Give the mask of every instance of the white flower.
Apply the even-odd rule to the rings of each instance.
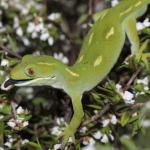
[[[115,115],[112,115],[111,118],[110,122],[115,125],[116,123],[117,125],[117,119]]]
[[[3,66],[8,66],[9,62],[7,59],[2,59],[1,64],[1,66],[5,67]]]
[[[148,91],[149,89],[148,85],[147,87],[146,85],[144,88],[145,91]]]
[[[96,150],[96,147],[93,145],[89,145],[83,148],[81,149],[84,150]]]
[[[60,37],[61,40],[65,40],[65,35],[63,34],[61,34]]]
[[[32,87],[28,87],[28,88],[23,89],[24,92],[24,89],[26,93],[28,94],[32,94],[33,92],[33,88]]]
[[[89,137],[85,137],[83,140],[83,144],[86,145],[94,145],[95,144],[95,140],[93,138]]]
[[[145,109],[150,109],[150,101],[148,101],[145,106],[147,108]]]
[[[21,11],[21,12],[23,15],[27,15],[29,13],[29,9],[27,7],[23,7]]]
[[[118,84],[116,84],[116,86],[117,92],[118,90],[119,92],[122,87],[122,85]]]
[[[15,29],[19,27],[19,20],[17,16],[15,16],[13,20],[13,26]]]
[[[10,142],[5,142],[4,145],[10,148],[12,147],[12,143]]]
[[[69,62],[68,58],[63,55],[63,53],[58,53],[60,54],[54,53],[54,58],[55,58],[61,61],[65,64],[68,64]]]
[[[31,33],[35,31],[35,24],[33,22],[29,22],[28,25],[27,29],[27,33]]]
[[[144,29],[144,27],[143,23],[139,22],[137,22],[136,25],[137,30],[139,31],[143,29]]]
[[[27,139],[23,139],[25,140],[22,140],[21,144],[25,144],[29,142],[29,140]]]
[[[134,104],[135,100],[133,100],[134,95],[130,92],[129,91],[125,91],[122,95],[123,98],[126,104]]]
[[[61,144],[55,144],[54,146],[54,150],[62,149],[61,148]]]
[[[23,36],[23,31],[21,27],[18,27],[16,30],[16,34],[21,37]]]
[[[112,8],[113,7],[117,5],[119,3],[118,0],[112,0],[111,3]]]
[[[34,39],[38,37],[38,33],[34,31],[31,36],[33,40]]]
[[[25,46],[29,46],[30,45],[30,41],[27,39],[29,38],[23,37],[22,40]]]
[[[80,129],[80,133],[84,133],[88,130],[87,127],[83,127]]]
[[[2,70],[0,70],[0,76],[4,76],[5,72]]]
[[[109,136],[112,141],[114,141],[114,137],[111,133]]]
[[[16,124],[16,123],[11,120],[10,119],[7,123],[7,125],[11,127],[11,128],[15,128]]]
[[[57,126],[53,127],[51,130],[51,134],[53,135],[57,135],[57,136],[61,134],[60,128]]]
[[[50,20],[55,20],[60,18],[60,13],[53,13],[49,15],[48,18]]]
[[[132,93],[128,91],[125,91],[124,95],[123,96],[124,99],[127,100],[132,100],[133,96],[134,97]]]
[[[44,24],[42,22],[40,23],[35,26],[35,31],[38,32],[42,31],[44,28]]]
[[[16,111],[18,115],[19,114],[20,114],[24,113],[24,109],[20,106],[19,106]]]
[[[146,77],[142,79],[138,79],[137,82],[138,84],[142,84],[146,86],[148,86],[149,82],[149,81],[148,77]]]
[[[9,142],[12,143],[16,140],[17,139],[15,139],[11,137],[11,138],[8,139]]]
[[[142,126],[146,128],[149,128],[150,126],[150,120],[145,120],[142,122]]]
[[[0,6],[1,4],[1,7],[5,8],[3,9],[8,9],[9,6],[7,1],[1,1]]]
[[[49,37],[48,39],[48,43],[51,47],[54,43],[54,38],[53,37]]]
[[[45,32],[41,34],[40,38],[42,41],[46,41],[49,37],[49,33],[47,32]]]
[[[56,118],[56,121],[57,125],[60,125],[64,123],[64,121],[65,123],[64,118],[60,117],[62,118]]]
[[[3,23],[1,21],[0,23],[0,28],[4,27],[3,26]]]
[[[108,136],[105,134],[104,134],[101,140],[102,143],[108,143]]]
[[[136,26],[138,31],[142,30],[147,27],[150,27],[150,23],[149,18],[147,18],[142,22],[137,22]]]
[[[4,150],[4,148],[0,147],[0,150]]]
[[[69,143],[73,143],[73,138],[71,137],[70,136],[68,141]]]
[[[98,140],[99,139],[102,137],[102,133],[99,131],[97,131],[97,132],[93,134],[93,137]]]
[[[0,103],[0,108],[1,110],[4,106],[4,104],[2,103]]]
[[[103,127],[106,127],[110,122],[110,120],[108,119],[106,119],[102,121]]]
[[[1,120],[5,117],[3,115],[0,115],[0,120]]]
[[[23,127],[25,127],[29,125],[29,123],[30,122],[26,121],[24,122],[23,123]]]
[[[144,26],[146,27],[150,27],[150,23],[149,18],[146,18],[143,23]]]

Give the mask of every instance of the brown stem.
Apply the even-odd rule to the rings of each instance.
[[[102,110],[95,115],[90,118],[84,122],[82,123],[81,127],[87,126],[89,124],[96,121],[97,120],[103,116],[110,108],[110,104],[107,104]]]
[[[5,46],[1,45],[0,47],[4,52],[8,52],[7,53],[20,59],[22,58],[20,55],[10,50]]]
[[[12,112],[14,119],[17,119],[17,115],[15,107],[15,104],[12,100],[11,102]]]
[[[142,68],[143,67],[139,67],[137,70],[132,76],[126,85],[123,90],[124,91],[128,90],[133,82],[136,78],[139,73],[141,72]]]

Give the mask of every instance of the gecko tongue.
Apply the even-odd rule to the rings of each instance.
[[[1,85],[1,89],[6,91],[12,88],[17,81],[12,79],[6,79]]]
[[[18,84],[24,83],[30,81],[30,79],[21,80],[7,79],[2,83],[1,88],[2,90],[6,90],[5,91],[10,89],[14,86]]]
[[[5,81],[4,80],[3,86],[4,88],[8,88],[10,86],[14,85],[17,81],[18,80],[9,79]]]

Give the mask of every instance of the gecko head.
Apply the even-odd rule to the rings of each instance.
[[[13,86],[36,86],[45,85],[49,85],[53,86],[53,84],[55,84],[57,76],[57,74],[56,69],[58,64],[57,60],[56,60],[50,56],[37,56],[27,55],[25,56],[24,56],[21,62],[13,68],[10,72],[10,78],[4,81],[5,82],[1,85],[1,89],[6,90],[10,89]]]

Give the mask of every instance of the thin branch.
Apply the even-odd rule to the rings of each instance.
[[[11,102],[12,112],[14,119],[17,119],[17,115],[15,107],[15,104],[12,100]]]
[[[134,81],[138,75],[142,70],[142,67],[139,67],[136,71],[132,76],[124,88],[123,91],[125,91],[129,89],[131,85]]]
[[[71,41],[69,42],[73,45],[76,45],[73,40],[72,38],[71,40],[71,36],[70,38],[67,33],[63,31],[63,30],[60,24],[52,20],[48,19],[47,21],[55,26],[61,34],[65,35],[66,39],[69,41]]]
[[[1,45],[0,48],[5,52],[9,53],[9,54],[18,58],[21,59],[22,57],[18,54],[10,50],[5,46]]]
[[[133,105],[129,108],[132,110],[134,110],[141,109],[144,105],[144,103],[137,103]]]
[[[88,14],[91,18],[93,14],[93,7],[94,3],[93,0],[89,0],[89,9]]]
[[[110,108],[110,104],[107,104],[102,110],[95,115],[90,118],[84,122],[82,123],[81,127],[87,126],[89,124],[96,121],[97,120],[103,116]]]
[[[88,6],[89,4],[88,9],[88,22],[89,24],[93,23],[93,17],[92,17],[94,12],[95,2],[95,0],[89,0],[89,3]]]

